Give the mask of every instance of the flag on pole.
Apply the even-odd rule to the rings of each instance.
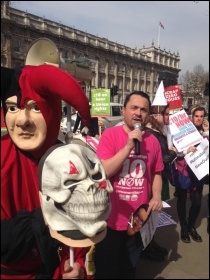
[[[162,23],[160,21],[159,23],[160,27],[164,29],[164,27]]]

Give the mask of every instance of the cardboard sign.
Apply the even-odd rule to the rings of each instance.
[[[169,108],[170,110],[174,110],[182,108],[181,92],[180,89],[179,85],[174,85],[165,88],[165,94],[167,101],[169,104]]]
[[[200,143],[201,142],[203,138],[194,125],[190,120],[185,110],[181,110],[176,113],[170,116],[169,117],[169,125],[171,136],[172,134],[173,143],[178,151],[181,152],[191,146],[193,146]]]
[[[196,152],[187,154],[185,157],[187,163],[198,179],[199,180],[200,180],[208,174],[209,174],[209,142],[205,137],[201,142],[196,148]]]
[[[106,89],[102,88],[104,89],[95,89],[91,90],[91,116],[110,116],[110,89]]]

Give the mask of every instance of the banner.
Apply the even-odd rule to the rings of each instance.
[[[165,87],[165,96],[169,105],[169,110],[172,110],[181,109],[182,107],[181,93],[179,85],[172,85],[174,86]]]

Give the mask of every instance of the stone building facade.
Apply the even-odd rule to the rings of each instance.
[[[134,49],[76,29],[32,14],[9,7],[9,1],[1,1],[1,65],[7,67],[13,67],[25,64],[26,58],[29,50],[35,41],[41,38],[47,38],[55,45],[62,61],[74,60],[77,59],[88,60],[92,76],[89,82],[80,80],[89,98],[91,88],[110,88],[116,84],[118,87],[118,95],[114,96],[114,102],[123,102],[126,95],[134,90],[142,90],[146,92],[150,95],[152,101],[158,86],[160,73],[167,72],[174,76],[177,81],[178,78],[180,57],[178,53],[177,54],[155,47],[153,42],[150,47],[144,47],[140,49]]]

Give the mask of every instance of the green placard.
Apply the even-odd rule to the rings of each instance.
[[[110,89],[106,89],[102,88],[104,89],[95,89],[91,90],[91,115],[94,116],[110,116]]]

